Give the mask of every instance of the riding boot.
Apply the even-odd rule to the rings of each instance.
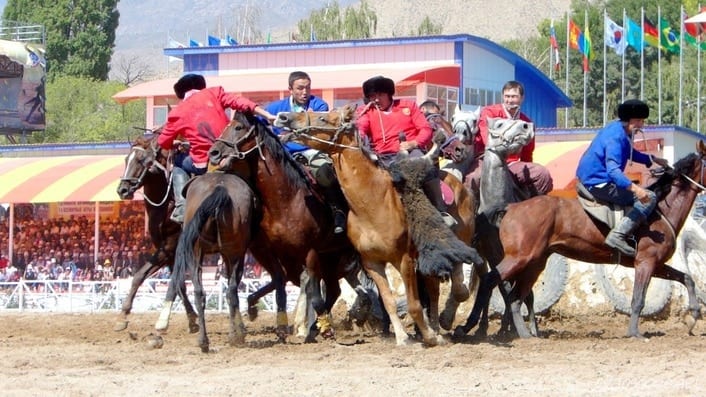
[[[189,175],[182,168],[174,167],[172,171],[172,185],[175,202],[174,209],[171,215],[171,220],[177,223],[183,223],[185,207],[185,198],[183,194],[183,190],[189,179]]]
[[[334,227],[334,234],[340,234],[346,232],[347,218],[347,203],[338,183],[334,183],[333,185],[324,188],[324,195],[328,204],[331,208],[333,213]]]
[[[451,228],[457,224],[457,221],[447,212],[447,208],[443,198],[439,178],[435,177],[424,182],[423,190],[433,206],[439,211],[446,225]]]
[[[618,225],[609,232],[604,241],[606,245],[619,251],[623,254],[630,257],[634,257],[636,253],[635,249],[625,240],[637,227],[641,222],[637,220],[640,217],[632,212],[636,212],[633,210],[624,217],[622,219]]]

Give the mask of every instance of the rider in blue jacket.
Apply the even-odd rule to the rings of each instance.
[[[618,250],[625,255],[635,257],[635,249],[624,240],[629,235],[642,223],[656,207],[656,197],[654,193],[632,182],[624,173],[629,160],[651,167],[653,162],[666,167],[668,161],[641,152],[633,148],[631,136],[642,128],[649,115],[649,106],[640,100],[632,99],[620,104],[618,108],[619,119],[611,122],[598,132],[579,162],[577,170],[577,178],[597,200],[625,206],[632,206],[632,208],[616,227],[610,231],[605,240],[606,245]]]
[[[323,192],[328,203],[332,208],[334,216],[334,232],[338,234],[345,232],[346,218],[344,210],[347,206],[345,199],[337,182],[330,157],[323,153],[296,142],[287,142],[284,147],[296,158],[303,158],[310,168],[312,173],[318,184],[324,188]],[[289,74],[288,85],[291,95],[286,98],[272,102],[265,107],[268,112],[275,115],[279,112],[304,112],[309,111],[324,112],[329,110],[328,104],[322,99],[311,94],[311,77],[303,71],[295,71]],[[274,132],[279,135],[282,131],[278,128],[273,127]]]

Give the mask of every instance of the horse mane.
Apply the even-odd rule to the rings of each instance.
[[[148,138],[144,136],[138,136],[135,140],[132,146],[148,147],[152,139],[152,137]]]
[[[647,187],[656,194],[658,201],[664,199],[669,193],[671,191],[672,185],[675,179],[682,175],[689,174],[694,170],[695,161],[698,157],[697,153],[692,153],[677,161],[672,168],[667,168],[662,175],[659,176],[657,180]]]
[[[296,161],[287,150],[278,137],[266,123],[253,115],[236,112],[233,117],[236,120],[249,127],[255,127],[257,135],[261,138],[261,143],[271,154],[273,159],[283,165],[284,173],[286,177],[294,188],[311,188],[311,184],[303,168]]]

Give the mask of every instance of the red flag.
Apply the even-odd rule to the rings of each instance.
[[[579,39],[581,35],[582,37],[582,33],[580,29],[573,21],[574,20],[569,20],[569,44],[572,49],[579,50]]]
[[[550,29],[550,44],[554,54],[554,67],[556,71],[560,70],[561,61],[559,55],[559,48],[553,23],[552,19]]]

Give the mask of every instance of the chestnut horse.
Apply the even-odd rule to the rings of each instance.
[[[128,319],[136,293],[144,281],[164,266],[168,266],[171,270],[174,259],[174,255],[181,230],[181,225],[171,221],[169,215],[173,207],[173,196],[170,189],[171,184],[168,160],[170,155],[169,151],[164,150],[159,147],[156,134],[149,138],[140,136],[133,143],[125,160],[125,170],[118,186],[117,193],[121,199],[132,199],[136,191],[142,186],[148,224],[148,231],[155,250],[147,262],[134,274],[130,290],[122,306],[120,314],[113,329],[120,332],[128,327]],[[190,332],[194,333],[198,331],[197,315],[186,295],[186,288],[184,284],[179,284],[178,289],[179,295],[182,299],[187,315]],[[163,305],[171,307],[171,300],[167,300]]]
[[[234,175],[219,173],[208,173],[194,179],[187,188],[184,227],[179,239],[172,278],[170,284],[183,285],[187,266],[191,271],[194,290],[195,302],[199,318],[199,342],[202,352],[209,352],[209,340],[206,332],[205,313],[206,302],[202,281],[202,262],[204,254],[220,253],[224,263],[225,271],[229,281],[227,294],[229,306],[230,324],[229,341],[232,346],[244,344],[244,327],[239,308],[238,286],[243,274],[244,257],[250,244],[253,231],[256,198],[249,186],[241,179]]]
[[[282,271],[292,283],[299,285],[301,271],[306,270],[310,279],[303,288],[319,316],[318,325],[323,329],[317,330],[313,326],[305,341],[312,341],[318,331],[330,337],[332,330],[328,321],[329,312],[341,292],[338,280],[344,276],[354,288],[358,283],[350,263],[359,261],[358,254],[344,234],[333,235],[333,213],[316,191],[302,168],[289,154],[276,135],[262,122],[251,116],[236,112],[233,119],[209,151],[209,158],[212,164],[218,164],[222,170],[234,173],[248,182],[260,198],[262,217],[250,251],[261,262],[274,263],[277,259],[283,267]],[[322,278],[326,288],[326,300],[322,301],[321,284]],[[259,258],[269,258],[262,262]]]
[[[433,345],[445,342],[433,327],[435,313],[438,313],[438,277],[435,283],[425,281],[430,297],[430,324],[424,317],[419,298],[415,260],[417,253],[411,238],[410,231],[400,197],[394,187],[390,173],[371,161],[361,147],[361,139],[353,122],[355,107],[347,106],[329,112],[279,113],[275,125],[290,130],[302,143],[330,154],[341,186],[350,208],[348,219],[348,235],[362,256],[364,267],[377,286],[393,325],[397,344],[402,345],[408,343],[408,336],[397,314],[395,300],[390,290],[385,273],[386,263],[390,263],[399,271],[405,286],[409,313],[420,331],[425,343]],[[447,175],[444,180],[452,186],[456,199],[454,205],[449,206],[448,212],[460,222],[454,227],[459,239],[469,244],[474,235],[474,207],[473,198],[455,177]],[[463,284],[462,266],[459,262],[452,267],[452,292],[458,302],[468,298],[468,290]],[[475,263],[482,263],[481,258],[476,254]]]
[[[547,196],[538,196],[521,202],[510,205],[500,225],[499,235],[506,255],[498,266],[482,278],[477,299],[466,323],[455,330],[456,335],[464,335],[477,324],[481,310],[487,305],[492,290],[499,282],[516,278],[519,297],[524,297],[531,289],[551,253],[555,252],[568,257],[599,264],[613,261],[614,251],[603,243],[609,228],[590,217],[577,200]],[[635,233],[637,244],[636,258],[621,256],[618,261],[621,265],[635,268],[635,277],[631,307],[631,314],[627,333],[629,337],[644,338],[638,329],[639,316],[644,306],[647,289],[652,276],[680,282],[687,288],[689,302],[688,308],[692,318],[689,325],[689,334],[701,314],[693,279],[688,275],[666,264],[674,252],[676,244],[676,237],[684,224],[698,193],[706,189],[706,146],[702,140],[697,145],[697,153],[693,153],[680,160],[650,187],[658,195],[657,209]]]

